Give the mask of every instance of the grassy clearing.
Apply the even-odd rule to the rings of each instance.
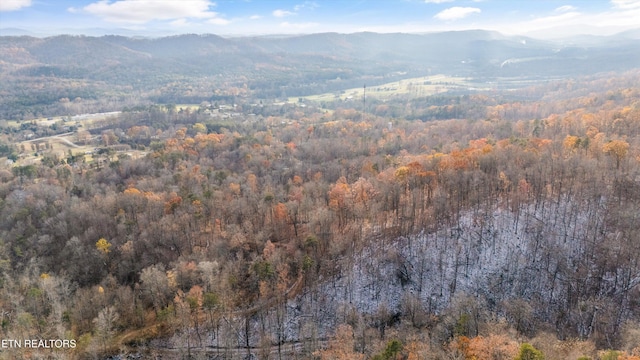
[[[176,110],[179,111],[184,111],[188,110],[194,112],[192,111],[197,111],[200,107],[200,105],[198,104],[177,104],[176,106]]]
[[[57,123],[61,126],[91,127],[95,122],[107,119],[108,118],[114,116],[120,112],[108,112],[106,113],[85,114],[69,116],[68,115],[62,116],[57,116],[46,118],[38,118],[30,120],[0,120],[0,126],[19,128],[23,124],[35,123],[37,126],[48,127]]]
[[[400,80],[380,85],[368,87],[366,89],[367,96],[382,100],[389,99],[398,96],[409,96],[418,97],[427,96],[448,91],[453,88],[465,87],[469,87],[468,79],[441,75],[434,75]],[[307,100],[319,102],[341,100],[362,99],[364,90],[363,88],[353,88],[344,91],[320,94],[303,97],[300,98]],[[299,97],[291,97],[288,102],[298,102]]]
[[[69,155],[70,152],[73,155],[79,155],[91,152],[95,146],[89,145],[78,145],[74,143],[75,137],[72,133],[71,135],[59,136],[54,136],[21,142],[17,144],[18,152],[22,155],[18,162],[18,164],[25,161],[31,163],[35,161],[39,161],[44,155],[52,154],[59,158],[63,158]]]

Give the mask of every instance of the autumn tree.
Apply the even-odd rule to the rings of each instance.
[[[161,265],[153,265],[142,270],[140,277],[142,290],[146,300],[153,305],[154,310],[156,314],[168,304],[169,297],[171,296],[169,280]]]
[[[343,324],[337,327],[335,334],[327,349],[316,352],[314,355],[318,356],[322,359],[331,360],[347,360],[364,359],[364,354],[356,353],[354,350],[354,335],[351,326]]]
[[[604,153],[608,154],[615,159],[616,165],[616,169],[619,169],[621,162],[627,154],[629,149],[629,145],[626,141],[622,140],[612,140],[604,145],[602,149]]]
[[[104,350],[108,349],[107,348],[108,342],[113,335],[115,326],[119,318],[119,315],[114,306],[108,306],[103,309],[99,312],[97,317],[93,321],[95,325],[96,329],[96,333],[102,344]]]

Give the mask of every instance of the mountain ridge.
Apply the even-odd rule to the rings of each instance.
[[[198,103],[219,95],[219,88],[246,88],[254,97],[263,99],[310,95],[344,90],[365,84],[373,86],[402,79],[439,74],[491,81],[501,78],[539,79],[587,75],[611,71],[624,71],[638,67],[636,59],[640,58],[640,43],[633,38],[633,32],[595,40],[570,43],[555,42],[482,30],[470,30],[420,34],[363,32],[350,34],[327,33],[282,37],[247,37],[227,38],[212,34],[188,34],[157,38],[146,38],[111,35],[98,37],[79,35],[61,35],[45,38],[26,36],[0,36],[0,78],[4,83],[0,88],[8,96],[0,104],[9,109],[17,104],[50,106],[51,93],[59,93],[58,80],[84,80],[89,90],[68,89],[68,96],[99,99],[117,92],[125,96],[140,95],[153,102],[159,101]],[[55,88],[38,90],[47,93],[28,100],[20,98],[24,84],[45,81]],[[5,112],[0,117],[13,117]]]
[[[8,44],[25,50],[41,63],[52,64],[71,63],[79,56],[84,57],[97,55],[109,59],[124,52],[131,51],[128,55],[132,56],[145,54],[154,58],[172,59],[214,56],[222,53],[241,56],[260,56],[277,54],[300,55],[326,55],[336,59],[377,62],[392,61],[414,66],[426,62],[426,66],[456,69],[455,62],[500,63],[509,58],[522,57],[558,56],[558,48],[569,46],[582,46],[590,41],[589,52],[596,53],[603,47],[640,47],[633,37],[633,31],[597,40],[568,43],[545,41],[523,36],[508,36],[495,32],[480,30],[470,30],[420,34],[391,33],[387,34],[365,32],[349,34],[323,33],[278,38],[250,37],[226,38],[212,34],[188,34],[150,39],[111,35],[97,37],[89,36],[62,35],[45,38],[2,36],[0,46]],[[95,54],[107,46],[107,54]],[[69,57],[60,54],[73,52]]]

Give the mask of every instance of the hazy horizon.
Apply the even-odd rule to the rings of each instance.
[[[610,35],[639,28],[636,20],[640,17],[640,0],[582,1],[541,1],[449,0],[355,1],[345,3],[330,1],[227,1],[189,0],[185,1],[159,0],[75,0],[53,1],[10,0],[0,3],[0,35],[20,35],[47,36],[63,34],[100,36],[108,34],[155,37],[193,33],[226,36],[290,35],[331,32],[353,33],[366,31],[380,33],[421,33],[447,31],[478,30],[497,31],[506,35],[524,35],[540,38],[558,38],[579,35]]]

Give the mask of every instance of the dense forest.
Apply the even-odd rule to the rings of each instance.
[[[0,170],[0,302],[3,339],[77,339],[75,349],[4,349],[0,356],[99,358],[119,353],[169,357],[245,358],[392,359],[541,359],[637,359],[640,355],[640,87],[640,73],[636,70],[546,83],[502,94],[449,95],[378,102],[372,98],[367,112],[339,101],[321,107],[311,102],[283,105],[247,105],[230,118],[204,109],[184,110],[169,106],[145,105],[126,110],[84,132],[97,136],[103,149],[90,160],[72,154],[60,156],[53,153],[40,163],[18,163]],[[135,157],[114,148],[117,144],[144,150],[145,155]]]

